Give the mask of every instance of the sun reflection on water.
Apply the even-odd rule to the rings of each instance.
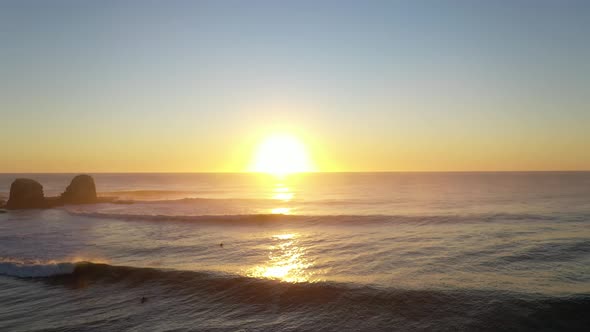
[[[282,240],[286,240],[294,238],[296,236],[293,234],[279,234],[277,235],[273,235],[273,239],[274,238]]]
[[[281,192],[283,193],[277,193],[273,195],[273,198],[277,200],[288,201],[290,201],[293,197],[294,196],[293,193]]]
[[[294,197],[294,193],[290,191],[290,189],[282,183],[277,183],[272,191],[272,199],[277,201],[281,201],[281,206],[269,209],[271,214],[289,214],[292,212],[292,208],[284,206],[284,204],[289,203]]]
[[[299,245],[296,234],[287,233],[289,234],[279,234],[272,236],[273,245],[270,246],[270,251],[268,257],[268,261],[263,265],[254,267],[249,272],[247,276],[259,278],[271,279],[294,283],[299,282],[309,282],[312,275],[308,270],[313,264],[306,259],[306,249]]]
[[[274,214],[289,214],[291,212],[291,208],[283,207],[279,207],[281,208],[275,208],[271,209],[271,213]]]

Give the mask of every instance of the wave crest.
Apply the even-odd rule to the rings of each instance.
[[[0,261],[0,274],[15,277],[26,278],[47,277],[70,274],[74,272],[76,267],[76,263],[66,262],[52,262],[29,261],[7,260],[9,259]]]
[[[516,222],[539,221],[549,221],[558,220],[562,222],[575,222],[590,217],[585,215],[557,215],[515,214],[502,213],[496,214],[437,215],[327,215],[276,214],[262,214],[192,215],[141,214],[88,211],[76,211],[68,210],[67,212],[72,215],[94,218],[115,219],[134,221],[169,221],[211,223],[220,224],[224,223],[255,224],[275,224],[281,222],[302,222],[314,224],[336,224],[363,225],[375,223],[401,223],[410,222],[416,225],[444,224],[449,223],[493,222],[500,221]]]
[[[243,317],[257,317],[254,315],[268,315],[292,318],[292,313],[299,324],[301,315],[308,316],[299,330],[404,330],[479,330],[483,331],[512,330],[546,330],[548,326],[556,330],[583,331],[589,325],[590,294],[572,294],[565,296],[553,296],[471,289],[406,289],[386,288],[331,282],[303,283],[289,283],[272,280],[194,271],[165,270],[93,263],[88,262],[44,264],[17,262],[2,262],[3,266],[13,268],[43,270],[39,265],[66,267],[58,273],[52,272],[45,276],[40,273],[33,275],[42,278],[34,279],[52,286],[76,289],[91,287],[96,283],[101,286],[84,293],[104,298],[111,294],[122,294],[131,300],[123,302],[117,295],[115,306],[120,302],[125,313],[128,309],[127,305],[148,294],[150,302],[176,306],[179,310],[210,313],[216,319],[220,317],[230,320],[237,314]],[[269,330],[280,330],[279,325],[269,325]],[[113,321],[108,321],[108,327],[112,329]],[[236,325],[243,326],[245,321],[241,320]],[[260,329],[260,325],[255,325],[255,330]],[[162,307],[156,304],[156,311]],[[67,314],[72,312],[69,305]],[[85,324],[76,329],[84,329]]]

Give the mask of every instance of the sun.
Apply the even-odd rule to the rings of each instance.
[[[305,146],[297,137],[289,134],[274,134],[263,140],[256,150],[251,169],[251,171],[265,173],[282,176],[293,173],[313,171],[313,167]]]

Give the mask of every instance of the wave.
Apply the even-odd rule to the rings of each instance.
[[[282,300],[291,304],[308,303],[346,302],[358,305],[373,305],[402,306],[414,301],[432,307],[433,311],[438,306],[453,304],[463,306],[475,302],[503,301],[518,298],[522,301],[534,301],[546,304],[556,302],[563,304],[564,302],[578,304],[590,310],[590,293],[569,295],[561,297],[547,296],[536,294],[524,294],[502,291],[448,289],[448,290],[429,289],[419,290],[386,288],[369,285],[361,285],[326,281],[314,282],[290,283],[273,280],[210,272],[174,270],[141,267],[121,266],[90,262],[40,263],[6,263],[0,263],[2,274],[22,278],[40,278],[52,284],[60,284],[68,286],[86,285],[94,283],[117,284],[126,287],[141,287],[146,285],[210,293],[222,293],[236,300],[249,302],[264,303],[280,294]]]
[[[590,293],[556,296],[473,289],[401,289],[333,282],[291,283],[209,272],[172,270],[123,266],[85,262],[37,264],[4,265],[11,276],[29,279],[68,289],[90,288],[97,285],[93,294],[102,298],[111,294],[125,294],[133,300],[150,293],[149,302],[173,304],[180,309],[202,310],[220,316],[238,313],[249,316],[272,313],[293,314],[295,319],[300,314],[307,317],[305,330],[335,330],[350,329],[353,323],[359,331],[374,326],[378,330],[388,330],[387,326],[396,326],[406,330],[436,330],[443,326],[445,330],[535,330],[551,328],[558,330],[582,330],[590,324]],[[60,266],[64,269],[45,270],[43,266]],[[21,273],[17,270],[32,272],[36,273]]]
[[[116,284],[123,285],[127,287],[137,287],[147,284],[153,285],[157,284],[168,288],[197,289],[217,292],[230,290],[239,291],[241,297],[249,298],[256,292],[258,301],[267,296],[272,296],[279,290],[288,291],[292,300],[309,301],[328,301],[337,299],[347,292],[357,290],[361,293],[369,291],[377,291],[377,289],[366,286],[352,286],[347,284],[327,282],[299,283],[287,283],[276,280],[264,279],[227,274],[198,271],[192,271],[111,265],[102,263],[84,262],[65,262],[59,263],[21,262],[15,261],[0,263],[4,268],[0,270],[0,274],[14,277],[30,279],[40,279],[52,284],[61,284],[65,286],[88,285],[93,283]]]
[[[548,215],[526,214],[509,214],[505,213],[491,214],[441,215],[338,215],[260,214],[212,215],[176,215],[154,214],[140,214],[93,212],[67,210],[69,214],[77,216],[108,219],[119,219],[133,221],[167,221],[213,223],[261,224],[287,222],[299,222],[323,224],[354,224],[361,225],[375,223],[401,223],[410,222],[417,225],[442,224],[446,223],[495,222],[501,221],[512,222],[545,221],[578,222],[590,219],[590,215],[572,215],[554,214]]]
[[[178,190],[120,190],[116,191],[107,191],[99,192],[98,195],[101,196],[116,197],[122,199],[136,199],[140,200],[144,199],[150,201],[160,199],[177,199],[194,197],[194,196],[206,194],[220,194],[225,192],[222,190],[202,190],[198,191]]]
[[[74,272],[76,267],[76,263],[64,262],[50,262],[28,261],[8,260],[0,261],[0,275],[5,275],[15,277],[27,278],[46,277],[70,274]]]
[[[281,221],[289,221],[304,220],[308,219],[307,217],[294,215],[270,214],[236,215],[199,215],[195,216],[191,215],[166,215],[144,214],[107,213],[97,212],[82,212],[68,211],[70,215],[95,218],[112,219],[119,219],[131,221],[168,221],[191,222],[196,222],[233,223],[254,223],[258,224],[271,223],[275,223]]]
[[[535,244],[531,244],[523,249],[498,258],[500,264],[520,264],[524,262],[562,262],[578,260],[590,255],[590,240],[580,240],[573,242],[552,242]],[[585,280],[590,281],[590,275],[585,276]]]
[[[163,202],[172,203],[176,202],[181,203],[206,202],[235,203],[239,202],[248,203],[270,203],[274,204],[282,199],[270,198],[221,198],[199,197],[182,197],[184,198],[175,199],[144,201],[137,200],[138,203],[152,203]],[[334,206],[345,205],[380,205],[389,203],[388,201],[357,199],[326,199],[304,200],[291,199],[288,201],[300,205],[322,205],[329,206],[336,205]]]
[[[275,203],[282,200],[271,197],[264,198],[232,197],[201,197],[198,195],[221,194],[228,193],[225,191],[191,191],[169,190],[124,190],[118,191],[99,192],[99,196],[117,199],[135,203],[153,204],[156,203],[199,203],[203,202],[224,203],[253,203],[260,204]],[[291,199],[288,201],[303,205],[339,206],[344,205],[348,206],[353,205],[381,205],[391,203],[385,200],[365,199]]]

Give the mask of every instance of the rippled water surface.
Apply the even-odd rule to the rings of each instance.
[[[106,330],[115,331],[228,330],[309,331],[326,330],[583,330],[589,325],[590,299],[590,173],[582,172],[556,173],[374,173],[293,175],[281,178],[248,174],[93,174],[100,195],[116,197],[126,203],[71,206],[50,210],[11,211],[0,215],[0,330]],[[74,175],[60,174],[25,175],[42,182],[46,195],[58,195]],[[6,197],[11,181],[20,175],[0,174],[0,190]]]

